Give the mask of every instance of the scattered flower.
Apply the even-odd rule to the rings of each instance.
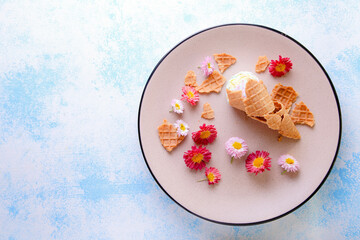
[[[288,58],[282,58],[280,54],[279,56],[279,60],[271,60],[271,62],[269,68],[269,72],[275,77],[280,77],[284,75],[292,69],[292,65],[293,65],[290,59]]]
[[[207,168],[205,167],[206,170],[205,171],[206,178],[204,179],[199,180],[198,182],[207,180],[209,185],[213,185],[217,183],[218,183],[221,178],[221,174],[220,174],[219,170],[213,167]]]
[[[172,110],[173,111],[176,113],[181,114],[183,113],[184,109],[183,103],[181,101],[177,99],[173,99],[171,102]]]
[[[214,65],[212,63],[212,58],[208,56],[204,58],[206,59],[202,62],[202,63],[200,68],[205,76],[209,76],[214,70]]]
[[[192,146],[191,149],[184,153],[183,157],[185,162],[186,166],[192,169],[199,170],[201,170],[204,166],[205,168],[206,163],[208,163],[211,158],[211,153],[206,147],[198,146],[200,147],[194,146]]]
[[[200,126],[200,130],[192,133],[192,138],[196,144],[201,145],[206,145],[213,142],[216,139],[217,135],[217,131],[214,125],[210,125],[202,124],[204,125]]]
[[[251,172],[256,174],[264,172],[266,168],[266,170],[270,170],[271,164],[271,158],[269,157],[269,153],[265,151],[256,151],[254,154],[254,152],[250,154],[249,155],[246,160],[246,164],[247,172]]]
[[[189,127],[187,123],[182,120],[177,120],[174,124],[175,128],[176,127],[178,135],[181,136],[185,136],[187,135],[189,131]]]
[[[296,172],[299,170],[300,166],[299,162],[292,156],[288,154],[287,154],[280,156],[280,158],[278,159],[278,163],[284,170],[282,173],[282,174],[286,172]]]
[[[232,157],[231,159],[231,163],[232,163],[234,159],[238,159],[245,155],[246,154],[248,150],[248,146],[244,140],[240,138],[236,137],[232,137],[225,143],[225,147],[228,154]]]
[[[192,105],[196,105],[199,100],[199,95],[195,88],[188,86],[184,86],[182,89],[183,93],[182,95],[182,99],[180,100],[185,100],[191,104]]]

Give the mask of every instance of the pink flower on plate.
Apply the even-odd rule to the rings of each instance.
[[[183,157],[186,165],[188,167],[195,170],[200,170],[207,165],[205,164],[208,163],[210,161],[211,157],[211,153],[206,147],[198,146],[200,147],[194,146],[192,146],[191,149],[184,153]]]
[[[275,77],[280,77],[284,75],[292,69],[292,65],[293,65],[290,59],[291,58],[284,57],[286,58],[281,57],[281,55],[279,55],[279,60],[271,60],[271,62],[269,68],[269,72]]]
[[[206,59],[202,62],[202,63],[200,68],[205,76],[209,76],[214,70],[214,65],[212,63],[212,58],[208,56],[204,58]]]
[[[265,171],[265,169],[268,170],[270,170],[271,164],[271,158],[269,157],[269,153],[265,151],[256,151],[254,154],[254,152],[250,154],[249,155],[246,160],[246,164],[247,172],[255,173],[256,175]]]
[[[206,178],[198,181],[205,181],[207,180],[209,185],[213,185],[218,183],[221,178],[221,175],[218,169],[213,167],[207,168],[205,167],[206,170],[205,171]]]
[[[210,125],[202,124],[204,125],[200,126],[200,130],[192,133],[192,138],[195,143],[199,145],[206,145],[213,142],[216,139],[217,135],[217,131],[214,125]]]
[[[280,156],[280,158],[278,159],[278,163],[284,170],[282,173],[282,174],[286,172],[291,172],[295,173],[296,172],[300,169],[300,165],[298,161],[292,156],[288,154],[287,154]]]
[[[183,94],[182,95],[182,99],[180,100],[185,100],[191,104],[192,106],[196,105],[199,100],[199,95],[195,88],[188,86],[184,86],[182,89]]]
[[[231,137],[225,144],[225,148],[227,152],[231,157],[231,163],[232,163],[234,159],[238,159],[245,155],[246,154],[248,150],[248,146],[244,140],[240,138],[236,137]]]

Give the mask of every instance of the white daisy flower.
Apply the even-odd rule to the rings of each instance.
[[[184,108],[183,104],[180,100],[176,99],[173,99],[171,103],[172,109],[175,113],[182,114],[184,110]]]
[[[178,135],[182,136],[186,136],[187,135],[189,131],[189,127],[187,123],[182,120],[177,120],[174,124],[174,125],[177,129],[177,131]]]

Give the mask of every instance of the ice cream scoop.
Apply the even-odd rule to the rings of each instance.
[[[242,91],[242,95],[245,99],[246,97],[245,87],[248,80],[251,79],[258,81],[259,81],[258,77],[253,74],[253,73],[245,71],[242,71],[232,76],[229,80],[226,86],[226,89],[233,91],[241,90]]]

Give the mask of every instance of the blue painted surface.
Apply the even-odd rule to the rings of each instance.
[[[360,239],[360,233],[360,146],[360,115],[358,110],[360,102],[360,51],[359,46],[360,6],[357,0],[315,2],[311,1],[225,1],[221,2],[165,1],[62,1],[57,3],[49,1],[5,1],[0,1],[0,239]],[[138,144],[137,127],[137,110],[143,88],[152,70],[163,55],[182,39],[204,28],[231,22],[262,24],[283,31],[303,44],[318,58],[329,74],[338,93],[343,115],[343,136],[337,161],[328,179],[318,193],[302,207],[285,217],[273,222],[257,226],[239,227],[219,225],[202,220],[188,213],[169,199],[155,183],[146,167]]]

